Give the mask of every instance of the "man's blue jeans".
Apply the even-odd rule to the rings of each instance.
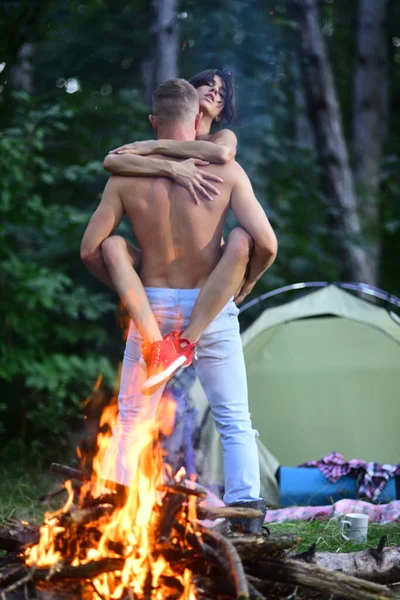
[[[193,363],[198,377],[209,401],[211,410],[223,447],[225,483],[224,503],[259,500],[260,480],[258,454],[255,438],[256,432],[252,429],[248,405],[247,382],[238,319],[238,309],[231,299],[201,336],[197,351],[198,358]],[[134,477],[134,465],[129,465],[131,452],[141,434],[141,423],[152,423],[164,388],[160,388],[150,397],[143,396],[139,390],[146,378],[146,372],[138,363],[141,353],[142,339],[131,321],[125,349],[118,400],[119,410],[118,420],[103,465],[102,477],[128,486]],[[163,335],[171,331],[180,331],[187,326],[199,289],[146,288],[147,295]]]

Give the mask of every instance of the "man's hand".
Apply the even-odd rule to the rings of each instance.
[[[245,279],[242,285],[242,286],[238,292],[234,299],[235,304],[237,305],[241,303],[245,298],[252,290],[256,282],[251,282]]]
[[[139,155],[143,156],[152,154],[156,152],[157,146],[157,140],[147,140],[145,141],[140,141],[127,144],[110,151],[109,153],[118,154],[132,154]]]
[[[200,166],[207,166],[209,162],[197,159],[188,159],[181,162],[171,162],[172,174],[173,179],[188,190],[196,204],[201,204],[201,196],[205,197],[208,201],[213,201],[213,196],[210,194],[219,195],[219,190],[209,182],[209,180],[222,183],[223,179],[216,175],[198,168]]]

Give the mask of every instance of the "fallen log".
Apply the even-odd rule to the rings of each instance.
[[[315,564],[334,571],[339,571],[352,576],[367,580],[387,584],[400,582],[400,546],[384,548],[379,554],[376,549],[368,549],[363,551],[348,553],[339,553],[315,552]]]
[[[245,560],[261,558],[276,553],[281,553],[285,550],[293,549],[299,541],[299,537],[293,534],[278,534],[280,535],[259,536],[235,535],[230,538],[238,553],[242,560]]]
[[[231,507],[228,506],[224,507],[197,507],[197,515],[200,520],[206,519],[211,520],[215,520],[221,518],[232,518],[237,517],[254,518],[258,518],[263,516],[263,512],[257,509],[251,509],[240,507]]]
[[[216,546],[216,549],[220,551],[224,559],[223,564],[227,563],[228,569],[228,573],[231,574],[235,590],[237,600],[249,600],[249,586],[239,555],[230,540],[219,533],[202,527],[200,527],[203,537],[210,540],[212,544]]]
[[[289,559],[283,560],[266,559],[258,561],[249,561],[245,566],[246,572],[253,577],[252,582],[262,594],[264,580],[299,585],[330,594],[348,600],[380,600],[391,597],[391,591],[385,586],[330,570],[313,564],[308,564],[300,560]]]
[[[180,484],[171,485],[173,484],[164,484],[158,486],[156,490],[166,492],[172,494],[180,494],[184,496],[193,496],[204,499],[203,498],[207,497],[207,491],[199,486],[195,488],[189,488],[184,485]]]
[[[56,473],[62,475],[68,479],[77,480],[75,481],[85,482],[90,480],[83,472],[77,469],[69,467],[68,466],[56,463],[52,463],[50,467],[50,472]]]
[[[59,520],[60,526],[79,525],[84,525],[92,522],[96,522],[97,520],[107,516],[111,515],[115,509],[115,506],[111,505],[101,505],[90,508],[84,509],[78,509],[72,510],[60,516]]]
[[[0,526],[0,550],[4,550],[10,552],[14,552],[18,551],[23,547],[35,544],[39,541],[39,527],[20,521],[10,520]]]
[[[78,566],[64,565],[62,561],[50,567],[32,568],[24,566],[14,570],[10,573],[6,573],[0,577],[0,592],[5,593],[12,590],[21,585],[26,581],[32,581],[36,582],[41,581],[72,579],[92,579],[103,573],[119,570],[123,568],[125,561],[123,558],[105,558],[98,560],[94,560]]]

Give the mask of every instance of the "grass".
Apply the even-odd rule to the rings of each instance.
[[[42,523],[44,512],[50,509],[39,502],[40,496],[50,491],[56,491],[60,486],[61,478],[32,469],[22,471],[18,466],[12,472],[10,469],[0,468],[0,523],[9,518],[23,520],[38,525]],[[65,495],[59,497],[65,499]]]
[[[272,533],[276,534],[283,533],[291,533],[299,536],[300,542],[297,547],[297,551],[302,552],[310,548],[313,543],[317,542],[317,551],[342,552],[353,552],[377,546],[382,536],[386,534],[387,538],[386,545],[400,545],[400,522],[385,524],[369,524],[368,531],[368,538],[367,543],[356,543],[352,541],[345,542],[340,536],[339,530],[340,524],[338,519],[331,519],[324,521],[316,521],[312,522],[294,521],[272,524],[268,526]]]

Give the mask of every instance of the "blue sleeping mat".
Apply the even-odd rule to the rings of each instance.
[[[341,477],[337,482],[333,483],[328,481],[318,468],[286,467],[280,467],[277,477],[280,485],[280,505],[283,507],[297,505],[304,505],[321,506],[330,504],[344,498],[357,499],[357,483],[355,477],[349,475]],[[378,503],[386,503],[399,498],[399,494],[396,488],[400,488],[398,478],[391,478],[377,500]]]

